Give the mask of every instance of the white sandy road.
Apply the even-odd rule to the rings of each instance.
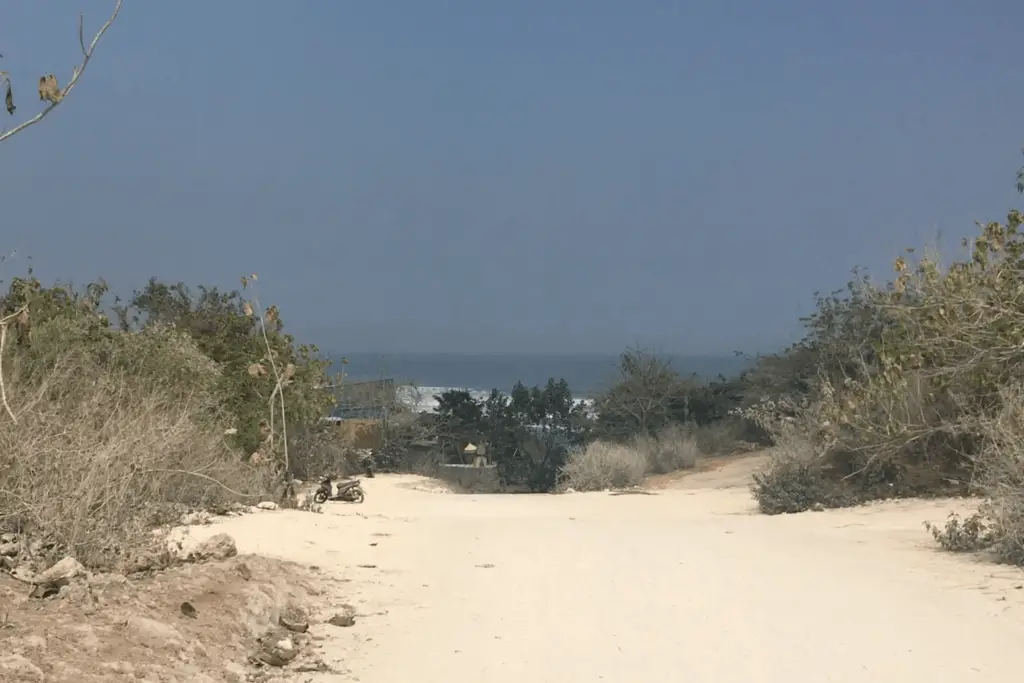
[[[199,536],[225,531],[235,536],[239,549],[314,564],[349,580],[335,599],[353,603],[363,616],[324,647],[352,676],[325,674],[302,681],[359,680],[365,683],[554,682],[687,683],[836,682],[1008,682],[1021,680],[1024,661],[1024,573],[935,552],[921,521],[942,521],[953,503],[893,503],[851,510],[778,517],[756,516],[745,488],[661,490],[656,495],[464,496],[416,490],[416,478],[383,476],[366,482],[367,502],[360,506],[331,503],[324,515],[288,511],[241,517],[195,531]]]

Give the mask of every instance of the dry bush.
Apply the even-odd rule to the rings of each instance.
[[[979,420],[977,430],[985,440],[977,460],[978,465],[974,488],[985,497],[977,513],[964,518],[952,514],[941,528],[926,522],[926,525],[943,548],[956,552],[991,551],[998,560],[1024,566],[1024,387],[1014,385],[1002,390],[1002,410],[995,417]]]
[[[663,474],[695,467],[701,454],[694,428],[682,425],[671,425],[658,432],[656,436],[639,435],[632,442],[633,449],[639,452],[646,463],[646,474]]]
[[[817,377],[800,410],[813,422],[808,433],[821,456],[815,474],[831,481],[834,486],[818,488],[816,504],[827,505],[840,500],[855,502],[886,497],[961,494],[970,492],[981,461],[992,461],[984,452],[990,448],[992,416],[1000,415],[1006,400],[1004,390],[1024,374],[1024,235],[1020,234],[1022,215],[1011,211],[1006,224],[988,223],[974,240],[970,259],[942,266],[936,259],[925,257],[912,264],[905,256],[895,260],[896,280],[881,287],[865,280],[852,284],[848,299],[826,301],[810,319],[803,350],[830,349],[829,355],[817,354]]]
[[[734,417],[730,417],[704,425],[700,425],[693,430],[700,452],[706,455],[731,455],[750,452],[762,448],[758,444],[745,438],[750,430],[746,421]]]
[[[138,543],[146,542],[150,526],[171,521],[186,507],[219,506],[235,500],[252,500],[272,486],[273,473],[246,464],[239,452],[227,446],[214,392],[216,370],[197,352],[190,341],[170,331],[155,330],[134,334],[112,333],[78,337],[77,322],[57,321],[34,330],[36,342],[30,350],[12,350],[4,364],[8,396],[18,422],[0,416],[0,528],[21,531],[36,539],[54,542],[58,551],[71,553],[88,566],[111,567]]]
[[[295,436],[290,446],[292,473],[295,478],[309,481],[329,474],[333,476],[344,476],[363,469],[358,467],[360,456],[336,426],[324,425],[318,428],[307,431]]]
[[[638,435],[626,444],[596,440],[585,447],[571,451],[561,471],[562,486],[579,490],[601,490],[630,487],[641,484],[647,474],[661,474],[693,468],[702,457],[693,428],[682,425],[671,425],[658,432],[656,436]]]
[[[882,320],[879,337],[860,377],[824,388],[823,415],[834,425],[836,449],[856,452],[859,469],[869,476],[886,469],[891,483],[903,494],[938,493],[961,489],[973,478],[975,463],[987,438],[980,424],[1003,409],[1004,389],[1014,382],[1024,367],[1024,236],[1020,235],[1021,214],[1011,211],[1006,224],[988,223],[974,240],[971,259],[942,267],[937,260],[925,257],[913,264],[901,256],[894,264],[899,277],[888,287],[872,289],[870,297]]]
[[[648,467],[647,453],[636,448],[611,442],[595,441],[582,448],[573,449],[569,454],[560,474],[561,487],[584,491],[604,490],[612,488],[624,488],[642,484]]]

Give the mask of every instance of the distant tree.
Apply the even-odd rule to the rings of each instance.
[[[620,356],[620,380],[597,398],[598,426],[602,433],[613,438],[620,438],[638,434],[653,434],[672,422],[684,422],[690,420],[689,405],[695,383],[680,376],[672,367],[670,361],[644,349],[630,348]]]
[[[466,443],[480,440],[484,427],[484,406],[466,390],[449,390],[437,396],[437,419],[435,424],[443,455],[447,457],[453,455],[462,458],[462,448]]]
[[[467,441],[486,444],[489,458],[496,464],[503,482],[510,487],[524,487],[537,491],[551,490],[568,449],[583,442],[589,431],[589,422],[585,410],[574,401],[569,387],[565,380],[550,379],[545,386],[528,388],[518,382],[508,396],[496,389],[483,401],[477,400],[466,390],[453,390],[440,394],[434,424],[445,457],[463,458],[461,449]]]

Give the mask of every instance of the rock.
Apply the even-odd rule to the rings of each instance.
[[[289,631],[296,633],[306,633],[309,628],[309,624],[300,610],[293,607],[288,607],[278,618],[278,624]]]
[[[341,627],[352,627],[355,623],[355,609],[349,605],[342,605],[343,610],[342,612],[331,617],[327,622],[328,623],[334,626]]]
[[[279,509],[278,504],[271,501],[263,501],[258,503],[256,507],[261,510],[270,511]]]
[[[133,553],[125,560],[123,568],[124,573],[130,574],[161,569],[165,568],[173,564],[171,553],[165,548],[149,548],[139,550]]]
[[[282,667],[295,659],[299,652],[294,640],[287,636],[282,638],[273,637],[264,642],[254,657],[259,661],[270,666],[277,667]]]
[[[0,655],[0,680],[22,683],[42,683],[45,679],[45,673],[31,661],[22,655],[14,654]]]
[[[36,583],[36,574],[26,562],[22,564],[19,564],[11,570],[11,576],[24,583]]]
[[[339,627],[352,627],[355,623],[355,619],[353,615],[347,614],[337,614],[330,618],[327,623]]]
[[[312,673],[327,673],[332,672],[332,668],[321,658],[317,656],[312,656],[309,660],[298,664],[294,668],[295,672]]]
[[[85,576],[87,572],[84,566],[74,558],[67,556],[46,570],[31,579],[31,583],[36,584],[29,596],[41,599],[60,594],[62,590],[68,586],[73,579]]]
[[[306,633],[309,628],[309,622],[302,620],[290,620],[282,616],[279,620],[279,625],[292,632],[299,633]]]
[[[43,599],[55,596],[59,596],[61,588],[58,586],[51,584],[41,584],[34,587],[30,594],[30,597],[38,599]]]
[[[73,557],[67,556],[40,574],[35,582],[42,584],[54,584],[65,585],[73,579],[83,576],[87,573],[85,567]]]
[[[13,557],[19,555],[21,550],[21,547],[17,540],[2,540],[0,543],[0,557]]]
[[[8,571],[12,571],[19,565],[15,557],[5,556],[0,555],[0,570]]]
[[[212,514],[204,510],[191,512],[181,516],[180,523],[185,526],[204,525],[211,523]]]
[[[126,623],[126,631],[129,638],[137,643],[153,649],[179,649],[184,647],[184,640],[181,634],[174,626],[150,618],[132,615]]]
[[[192,557],[197,560],[223,560],[237,555],[237,548],[234,540],[229,534],[219,533],[201,542],[192,553]]]
[[[95,610],[91,609],[97,604],[97,600],[92,594],[87,584],[83,581],[78,581],[60,587],[59,592],[60,598],[75,604],[81,605],[84,614],[90,614]]]
[[[18,535],[14,533],[8,532],[0,534],[0,543],[7,543],[16,542],[18,539]]]

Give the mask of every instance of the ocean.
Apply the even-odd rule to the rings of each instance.
[[[346,381],[377,380],[390,377],[398,385],[409,384],[425,389],[450,388],[487,392],[495,388],[507,393],[519,381],[527,386],[544,385],[549,378],[565,379],[574,395],[581,398],[600,392],[616,381],[619,354],[592,355],[484,354],[409,353],[402,354],[356,353],[327,353],[334,362],[330,372],[335,373],[342,371],[341,358],[348,358],[348,363],[344,367]],[[721,374],[728,377],[737,375],[750,365],[750,361],[733,355],[719,356],[677,355],[669,357],[674,368],[683,375],[696,374],[699,378],[712,379]]]

